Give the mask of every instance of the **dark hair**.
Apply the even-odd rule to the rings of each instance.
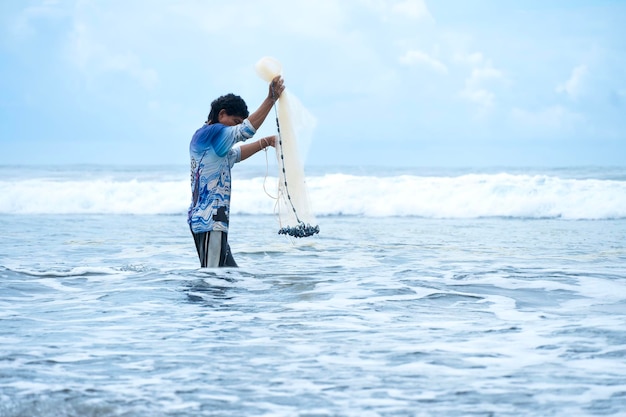
[[[243,118],[247,118],[249,114],[247,106],[245,102],[241,97],[231,93],[229,93],[214,100],[211,104],[211,109],[207,119],[208,123],[218,123],[218,118],[220,110],[225,110],[229,116],[238,116]]]

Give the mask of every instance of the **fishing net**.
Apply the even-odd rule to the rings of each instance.
[[[315,122],[313,117],[289,90],[285,89],[274,106],[278,131],[278,135],[275,148],[278,166],[278,187],[277,210],[280,226],[279,234],[283,234],[298,238],[311,236],[320,232],[312,211],[306,185],[303,165],[305,156],[308,150]],[[282,74],[282,65],[276,60],[268,56],[258,61],[255,67],[258,74],[261,78],[269,83],[276,76]]]

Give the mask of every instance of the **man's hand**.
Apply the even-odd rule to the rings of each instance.
[[[279,75],[274,77],[271,82],[269,87],[269,91],[268,98],[272,99],[273,102],[276,102],[280,97],[285,88],[284,83],[283,77]]]

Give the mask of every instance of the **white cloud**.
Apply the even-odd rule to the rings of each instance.
[[[433,19],[424,0],[405,0],[400,2],[396,3],[392,6],[392,12],[402,15],[411,19],[417,20],[424,19]]]
[[[345,21],[351,10],[340,0],[321,0],[317,2],[277,0],[264,1],[242,0],[235,4],[227,3],[211,4],[205,0],[189,0],[178,2],[154,0],[147,9],[143,2],[81,0],[74,3],[73,28],[67,49],[72,63],[91,78],[108,73],[126,74],[146,88],[152,88],[167,76],[167,68],[183,65],[179,62],[166,62],[167,50],[181,56],[192,55],[196,68],[205,67],[215,71],[219,76],[235,77],[240,64],[237,59],[229,59],[230,69],[222,70],[214,55],[233,57],[234,53],[250,61],[247,71],[262,56],[271,55],[281,59],[301,42],[316,42],[316,51],[308,56],[309,61],[321,51],[341,51],[342,57],[351,58],[359,52],[366,57],[369,45],[360,39],[358,31],[345,29]],[[164,56],[159,56],[157,45],[161,45]],[[258,81],[255,77],[249,80],[254,86]],[[351,51],[347,57],[345,51]]]
[[[438,72],[447,73],[448,69],[445,64],[423,52],[416,50],[408,50],[404,55],[399,58],[400,63],[407,65],[424,65]]]
[[[157,71],[152,68],[145,67],[138,56],[131,52],[126,51],[126,52],[114,54],[107,57],[105,61],[102,61],[102,68],[108,71],[118,71],[127,74],[139,82],[144,88],[149,89],[155,87],[159,79]]]
[[[34,35],[37,33],[36,27],[38,19],[56,19],[64,16],[64,12],[58,0],[44,0],[38,5],[33,5],[25,8],[15,19],[10,25],[10,29],[13,34],[14,35],[21,38]]]
[[[484,108],[488,108],[492,107],[495,99],[495,94],[486,89],[478,87],[465,85],[467,86],[464,89],[460,91],[459,96],[467,100],[475,103],[479,105]]]
[[[86,78],[90,78],[108,73],[118,73],[125,74],[136,81],[146,89],[150,89],[157,85],[159,79],[157,71],[144,65],[138,54],[128,47],[104,39],[97,26],[91,22],[89,16],[83,16],[79,11],[74,17],[73,27],[68,39],[67,51],[71,63],[83,73]]]
[[[241,0],[237,2],[219,2],[214,4],[205,0],[194,0],[182,2],[166,2],[165,10],[169,11],[171,20],[179,19],[183,24],[201,29],[207,33],[223,35],[228,32],[228,40],[242,40],[249,39],[251,33],[258,33],[264,35],[271,32],[316,38],[331,38],[337,35],[338,28],[344,21],[344,4],[339,0],[320,0],[315,2],[305,1],[285,1],[278,0],[261,2],[254,0]]]
[[[473,66],[476,66],[481,64],[484,60],[482,53],[478,52],[468,54],[465,58],[466,61]]]
[[[493,106],[495,99],[495,94],[487,88],[486,84],[493,80],[501,79],[503,75],[501,71],[493,67],[491,61],[484,58],[481,53],[473,53],[460,58],[464,62],[469,63],[472,68],[470,75],[465,81],[465,87],[460,91],[459,96],[467,100],[475,103],[484,108],[489,108]]]
[[[565,94],[569,97],[574,100],[578,98],[582,94],[583,82],[588,72],[587,66],[583,65],[579,65],[573,69],[571,74],[568,80],[561,84],[556,87],[556,92]]]
[[[388,21],[392,20],[398,22],[402,20],[417,21],[428,21],[433,22],[434,20],[430,13],[425,0],[360,0],[357,2],[342,2],[342,6],[352,11],[358,10],[363,6],[371,11],[382,21]]]

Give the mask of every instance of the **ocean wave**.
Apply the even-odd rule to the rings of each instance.
[[[110,275],[118,273],[119,271],[112,268],[104,267],[77,267],[60,270],[39,270],[20,268],[11,268],[3,266],[0,266],[0,273],[11,274],[15,274],[23,276],[42,278],[56,278],[79,277],[90,277],[95,276]]]
[[[613,219],[626,218],[626,182],[617,180],[560,178],[556,176],[500,173],[496,174],[468,174],[456,176],[432,176],[400,175],[383,177],[362,175],[328,174],[308,177],[307,182],[313,212],[319,216],[351,215],[375,217],[398,216],[413,216],[431,218],[469,218],[492,217],[582,219]],[[185,214],[190,200],[190,188],[187,178],[178,180],[134,179],[89,179],[28,178],[23,180],[0,181],[0,214]],[[234,180],[231,214],[274,214],[277,177],[254,177]]]

